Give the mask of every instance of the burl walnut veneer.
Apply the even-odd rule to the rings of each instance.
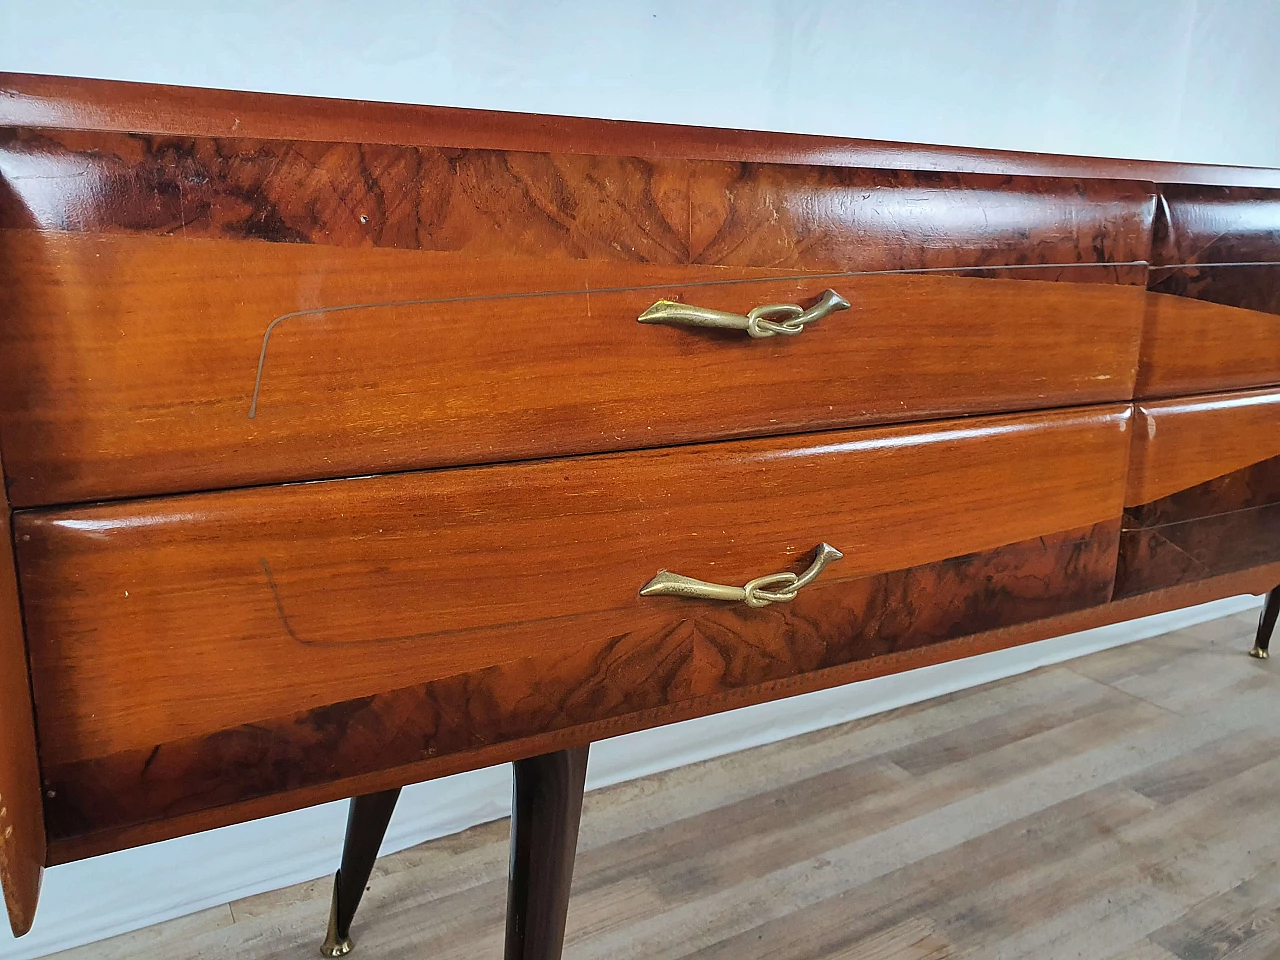
[[[31,926],[42,867],[343,797],[355,797],[325,954],[339,957],[401,785],[505,761],[517,762],[506,956],[550,960],[560,953],[589,742],[610,736],[1280,584],[1280,172],[1049,156],[0,75],[0,439],[6,496],[0,582],[0,876],[15,933]],[[1265,657],[1280,593],[1272,593],[1254,654]]]

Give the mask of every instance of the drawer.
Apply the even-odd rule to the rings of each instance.
[[[0,292],[0,434],[13,504],[30,506],[606,451],[1128,399],[1135,381],[1154,195],[1149,185],[1078,180],[527,154],[364,145],[168,139],[26,131],[0,137],[0,169],[13,195],[0,194],[0,250],[9,280]],[[761,303],[812,304],[830,287],[852,304],[791,337],[636,323],[660,299],[742,314]]]
[[[1280,390],[1220,394],[1144,404],[1137,406],[1116,594],[1118,598],[1280,561]]]
[[[654,724],[686,702],[728,706],[732,695],[847,664],[1106,602],[1113,587],[1131,408],[1115,405],[1085,410],[984,418],[571,459],[304,484],[17,513],[15,526],[52,836],[73,836],[468,751],[585,724],[605,737],[641,714]],[[844,553],[790,601],[767,606],[638,592],[661,570],[739,587],[762,574],[804,571],[824,540]]]
[[[1151,398],[1247,388],[1280,383],[1280,190],[1190,185],[1163,185],[1149,285],[1151,293],[1138,380],[1138,396]]]

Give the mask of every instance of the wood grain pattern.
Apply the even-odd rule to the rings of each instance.
[[[655,957],[733,960],[954,960],[959,957],[1083,957],[1092,960],[1261,960],[1274,952],[1280,827],[1271,802],[1277,770],[1280,673],[1242,657],[1252,634],[1252,611],[858,720],[587,794],[565,950],[573,960],[651,960]],[[463,960],[500,956],[508,842],[508,823],[499,820],[383,858],[356,929],[360,949],[382,960]],[[271,960],[310,954],[328,908],[326,884],[311,882],[237,901],[221,911],[170,923],[56,956],[56,960],[133,960],[144,955],[179,960],[226,956]]]
[[[1280,392],[1256,391],[1140,405],[1136,416],[1115,596],[1123,597],[1280,560]]]
[[[1125,503],[1128,508],[1141,506],[1280,455],[1280,390],[1257,390],[1214,394],[1204,396],[1139,404],[1136,409]]]
[[[1280,187],[1280,171],[1272,169],[1094,158],[781,133],[291,96],[0,72],[0,125],[198,137],[240,137],[517,150],[672,159],[698,159],[1033,176],[1057,176],[1275,187]]]
[[[15,504],[35,505],[651,446],[900,420],[1128,399],[1132,394],[1140,321],[1137,293],[1113,287],[1143,284],[1156,200],[1150,183],[636,159],[458,148],[12,130],[0,135],[4,256],[21,282],[4,294],[0,409]],[[762,277],[761,271],[843,273],[962,269],[963,277],[838,278],[860,297],[855,317],[786,345],[636,327],[633,318],[658,297],[694,299],[740,311],[762,301],[683,285]],[[763,300],[811,301],[834,277],[753,288]]]
[[[460,252],[654,263],[697,263],[824,270],[870,270],[1073,263],[1128,263],[1147,260],[1157,205],[1152,184],[1120,180],[1020,177],[769,164],[736,164],[546,153],[296,141],[161,137],[13,129],[0,132],[0,173],[9,194],[0,208],[0,225],[52,231],[138,233]]]
[[[669,445],[1232,388],[1280,380],[1274,327],[1278,191],[1176,187],[1177,178],[1249,181],[1250,172],[1087,161],[675,129],[386,106],[356,118],[345,104],[150,89],[2,77],[0,176],[0,258],[15,281],[0,292],[0,428],[13,504],[21,563],[54,861],[477,766],[580,746],[592,739],[945,659],[1280,580],[1277,394],[1229,395],[1131,408],[1114,406],[670,449]],[[739,311],[769,299],[806,302],[837,281],[855,307],[792,340],[756,343],[634,323],[658,296]],[[773,569],[800,569],[817,540],[835,541],[847,557],[789,606],[758,610],[635,595],[659,566],[734,584]],[[581,458],[200,494],[192,490],[567,455]],[[161,499],[48,509],[50,504],[181,492]],[[1260,342],[1248,360],[1233,359],[1242,336]],[[0,846],[7,895],[12,857]]]
[[[39,895],[46,852],[46,840],[26,647],[17,589],[9,506],[0,488],[0,882],[12,931],[19,937],[31,928]]]
[[[1136,395],[1148,399],[1280,383],[1280,190],[1163,184],[1153,230],[1152,268],[1148,283],[1152,296],[1148,309]]]
[[[1059,283],[966,274],[814,277],[746,268],[477,259],[460,255],[314,245],[0,231],[0,254],[17,279],[0,293],[0,422],[13,502],[24,506],[622,449],[897,421],[1127,399],[1133,389],[1144,296],[1140,284],[1071,282],[1115,278],[1105,265],[1053,269]],[[635,318],[660,297],[742,312],[761,302],[810,302],[828,286],[836,286],[854,305],[794,337],[768,340],[638,324]]]
[[[1145,504],[1126,507],[1125,513],[1135,526],[1157,527],[1212,515],[1245,511],[1280,502],[1280,455],[1247,466]]]
[[[371,245],[424,250],[665,263],[687,262],[688,170],[684,161],[649,162],[637,159],[364,144],[126,136],[114,134],[12,130],[0,132],[0,177],[9,189],[0,223],[56,231],[139,233],[351,246]]]
[[[1162,184],[1160,188],[1160,206],[1154,227],[1152,266],[1174,266],[1220,264],[1280,263],[1280,190],[1272,189],[1204,185]]]
[[[1255,387],[1280,383],[1280,270],[1280,265],[1192,267],[1181,270],[1152,269],[1135,396],[1145,400]]]
[[[47,762],[49,835],[59,841],[81,840],[98,831],[115,831],[218,806],[455,755],[460,758],[483,746],[609,721],[649,726],[664,722],[666,709],[698,696],[701,714],[724,708],[727,692],[821,673],[832,668],[1105,603],[1111,595],[1118,544],[1118,520],[888,573],[816,586],[781,610],[702,609],[685,618],[671,601],[661,626],[637,629],[577,647],[534,655],[409,687],[321,706],[291,715],[87,759]]]
[[[847,553],[822,579],[830,583],[906,568],[1114,519],[1121,513],[1129,408],[1111,406],[1078,411],[1010,416],[537,463],[298,485],[17,514],[16,529],[44,757],[53,764],[131,749],[484,668],[548,648],[557,655],[604,638],[661,631],[714,603],[638,597],[637,591],[660,567],[734,584],[805,561],[824,539]],[[747,617],[765,634],[784,612],[764,609]]]
[[[823,270],[877,270],[1077,263],[1130,263],[1148,259],[1156,201],[1152,185],[1125,181],[1045,178],[1009,178],[945,173],[721,163],[691,165],[689,251],[695,262],[745,266],[776,266]]]
[[[1121,598],[1186,582],[1274,563],[1280,558],[1280,504],[1274,504],[1232,512],[1218,513],[1159,526],[1144,526],[1126,512],[1121,540],[1120,559],[1114,596]]]
[[[954,660],[1245,593],[1263,594],[1280,580],[1278,563],[1170,587],[1054,616],[846,664],[790,678],[686,700],[658,710],[640,712],[605,721],[597,721],[496,744],[484,745],[462,754],[431,757],[412,764],[183,814],[171,813],[164,819],[49,840],[49,864],[57,864],[331,801],[576,746],[654,726]]]
[[[201,805],[233,802],[289,786],[296,787],[462,750],[542,731],[658,708],[688,697],[778,680],[849,661],[1101,602],[1111,591],[1128,409],[1104,410],[983,419],[948,426],[891,428],[825,436],[820,447],[799,441],[751,441],[699,449],[239,492],[20,515],[19,534],[37,693],[55,833],[83,832],[79,818],[169,815],[191,811],[185,790]],[[637,598],[635,591],[661,566],[734,584],[806,556],[821,538],[849,551],[808,602],[756,611],[666,598]],[[75,783],[106,777],[98,770],[114,770],[111,790],[78,803]],[[106,800],[141,772],[143,796]],[[198,771],[216,768],[232,793],[225,796]],[[230,755],[245,751],[238,778],[223,778]],[[925,493],[941,484],[950,491],[947,500]],[[625,557],[609,545],[626,540]]]

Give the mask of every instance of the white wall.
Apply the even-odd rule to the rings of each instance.
[[[62,0],[0,0],[0,69],[343,97],[428,103],[1112,156],[1280,166],[1280,4],[1272,0],[844,0],[671,0],[655,3],[450,1],[446,2],[225,0],[203,4],[176,4],[168,0],[119,0],[109,3]]]
[[[726,126],[1095,155],[1280,167],[1280,3],[1270,0],[910,0],[867,2],[760,0],[626,4],[602,2],[285,2],[232,0],[198,5],[151,1],[0,0],[0,69],[318,95]],[[0,960],[17,960],[333,870],[339,850],[344,810],[335,804],[50,870],[34,933],[17,943],[0,933]],[[593,753],[592,784],[611,782],[923,698],[1252,604],[1242,599],[1174,616],[1080,635],[608,742]],[[406,794],[388,840],[388,849],[506,814],[509,774],[503,767],[420,786]]]

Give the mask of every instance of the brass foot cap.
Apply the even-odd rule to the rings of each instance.
[[[321,948],[320,952],[323,957],[330,958],[342,957],[351,953],[354,948],[354,944],[349,936],[340,940],[334,940],[326,941]]]
[[[1258,659],[1265,660],[1269,659],[1269,650],[1256,646],[1250,651],[1250,656]]]

